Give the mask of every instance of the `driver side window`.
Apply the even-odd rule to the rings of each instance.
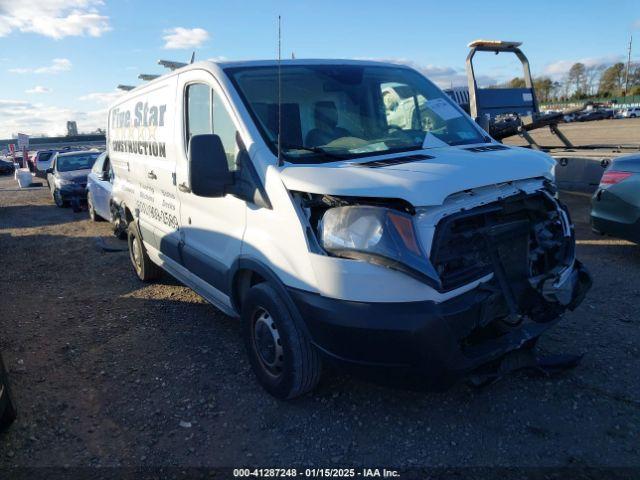
[[[185,103],[186,111],[186,135],[185,142],[187,146],[192,136],[202,134],[215,134],[219,136],[224,148],[230,170],[237,170],[237,158],[239,150],[236,140],[237,131],[230,115],[220,97],[207,84],[197,83],[187,86]]]

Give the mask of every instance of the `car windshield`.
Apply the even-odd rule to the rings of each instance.
[[[56,159],[57,165],[57,170],[61,172],[65,172],[77,170],[91,169],[97,158],[100,154],[98,151],[93,153],[88,153],[60,156]]]
[[[234,67],[226,70],[272,152],[277,153],[279,127],[282,154],[287,161],[298,163],[314,163],[361,156],[442,146],[481,143],[489,141],[454,102],[431,82],[415,71],[404,67],[347,65],[281,65],[281,102],[279,107],[278,66]],[[277,121],[281,110],[282,121]]]
[[[51,157],[53,154],[53,152],[40,152],[38,155],[38,161],[48,161]]]

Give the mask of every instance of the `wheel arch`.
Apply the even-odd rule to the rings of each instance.
[[[288,292],[286,287],[274,271],[268,266],[259,260],[248,256],[240,256],[232,265],[228,273],[228,291],[233,308],[239,313],[241,313],[243,300],[250,288],[258,283],[267,282],[275,288],[286,304],[295,322],[310,339],[311,337],[305,323],[302,318],[299,311]]]

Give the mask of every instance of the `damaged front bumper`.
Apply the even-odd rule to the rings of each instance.
[[[497,319],[502,311],[508,315],[503,292],[493,280],[446,302],[369,303],[332,299],[298,289],[288,289],[292,299],[305,324],[312,341],[326,357],[365,374],[371,374],[377,378],[384,378],[393,383],[402,383],[407,380],[431,389],[443,389],[474,370],[530,343],[559,321],[561,313],[567,309],[572,310],[580,304],[591,285],[590,275],[577,259],[555,286],[547,285],[543,295],[548,299],[551,313],[548,317],[534,321],[527,318],[516,325],[504,323]]]

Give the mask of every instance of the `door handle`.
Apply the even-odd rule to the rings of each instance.
[[[187,193],[191,193],[191,189],[187,186],[185,182],[182,182],[178,187],[178,189],[182,192]]]
[[[147,177],[151,179],[155,180],[157,179],[157,175],[152,171],[150,171],[149,173],[148,171]]]

